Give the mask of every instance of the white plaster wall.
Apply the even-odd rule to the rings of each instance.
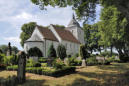
[[[27,51],[31,48],[32,48],[36,47],[40,49],[43,55],[45,54],[44,50],[45,52],[44,43],[45,42],[26,42],[24,45],[24,50],[27,54]]]
[[[50,47],[52,43],[55,49],[56,50],[59,44],[59,42],[48,40],[46,40],[46,56],[47,58],[47,54],[49,47],[50,49]]]
[[[76,55],[74,54],[79,53],[79,48],[80,44],[75,43],[67,41],[62,41],[62,43],[66,48],[66,51],[67,55]],[[66,45],[67,45],[68,46],[66,46]]]
[[[44,38],[43,36],[37,28],[38,27],[36,27],[33,33],[32,32],[32,36],[26,41],[44,41],[43,37]]]

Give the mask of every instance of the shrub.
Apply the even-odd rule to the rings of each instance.
[[[6,79],[4,79],[0,81],[0,85],[3,86],[17,86],[18,82],[19,82],[17,77],[15,76],[10,76]]]
[[[3,62],[5,55],[4,54],[0,54],[0,63],[4,63]]]
[[[0,70],[5,70],[6,69],[6,65],[4,64],[0,64]]]
[[[87,65],[97,65],[98,63],[98,62],[95,57],[91,57],[86,60]]]
[[[28,52],[29,56],[33,56],[42,57],[43,56],[41,50],[39,48],[35,47],[34,48],[30,48]]]
[[[125,55],[121,56],[120,57],[120,61],[123,62],[129,62],[129,57],[127,56],[123,56]]]
[[[47,67],[47,63],[41,63],[42,68],[43,67]]]
[[[105,56],[110,57],[111,56],[111,52],[109,51],[103,51],[105,52],[101,52],[100,56],[107,57]],[[112,55],[114,56],[118,55],[116,53],[112,52]]]
[[[37,62],[34,64],[34,67],[41,67],[41,63]]]
[[[7,68],[5,69],[10,70],[17,70],[18,69],[18,65],[15,65],[11,66],[7,66]]]
[[[41,57],[40,57],[38,61],[41,63],[46,63],[47,62],[47,58]]]
[[[29,60],[28,58],[27,65],[25,66],[30,67],[35,67],[33,66],[37,63],[31,58]]]
[[[81,60],[77,60],[74,56],[70,58],[68,58],[69,66],[80,66],[82,61]]]
[[[82,56],[82,59],[84,59],[88,58],[88,53],[86,49],[85,45],[80,45],[79,53],[81,58]]]
[[[59,46],[58,44],[57,50],[57,54],[60,59],[65,60],[63,59],[67,56],[66,52],[66,49],[64,45],[60,44]]]
[[[53,67],[57,69],[64,69],[62,68],[66,65],[63,63],[64,62],[59,59],[55,59],[55,61],[53,63]]]
[[[50,58],[51,57],[56,57],[57,55],[56,56],[56,51],[52,43],[50,47],[48,50],[48,55],[46,55]]]

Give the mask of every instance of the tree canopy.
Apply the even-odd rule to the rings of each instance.
[[[7,54],[8,49],[8,45],[0,45],[0,50],[3,52],[1,53]],[[13,46],[11,47],[13,52],[18,53],[19,50],[18,49],[16,46]]]
[[[36,23],[34,22],[29,22],[31,23],[27,23],[23,25],[21,29],[22,31],[22,33],[20,35],[21,43],[20,41],[22,48],[24,46],[24,42],[31,37],[32,34],[36,26]]]
[[[95,12],[96,4],[101,4],[103,7],[114,6],[117,8],[118,8],[118,9],[127,19],[129,22],[129,11],[128,13],[129,7],[129,0],[31,0],[31,2],[35,4],[40,6],[41,9],[45,9],[45,7],[49,5],[53,7],[59,6],[57,7],[63,7],[72,6],[73,10],[75,11],[78,17],[78,19],[85,20],[86,22],[89,17],[93,19],[95,18]]]

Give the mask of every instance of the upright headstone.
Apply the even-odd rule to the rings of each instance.
[[[82,61],[82,67],[86,67],[86,60],[84,58]]]
[[[26,79],[25,76],[25,72],[26,62],[26,58],[27,54],[26,56],[25,52],[21,51],[18,53],[18,69],[17,74],[18,80],[20,84],[24,83]]]

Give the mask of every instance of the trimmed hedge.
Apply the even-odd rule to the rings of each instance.
[[[58,77],[63,76],[68,74],[75,73],[76,68],[74,67],[65,67],[62,69],[57,70],[47,69],[40,67],[29,67],[31,68],[26,68],[26,72],[31,73],[42,75],[53,76],[54,77]],[[9,66],[8,65],[7,70],[13,71],[17,71],[17,67],[18,69],[17,65],[13,65],[15,66]]]
[[[18,78],[15,76],[10,76],[6,79],[4,79],[0,80],[0,86],[17,86],[19,83]]]
[[[6,65],[4,64],[0,64],[0,70],[5,70],[6,69]]]

